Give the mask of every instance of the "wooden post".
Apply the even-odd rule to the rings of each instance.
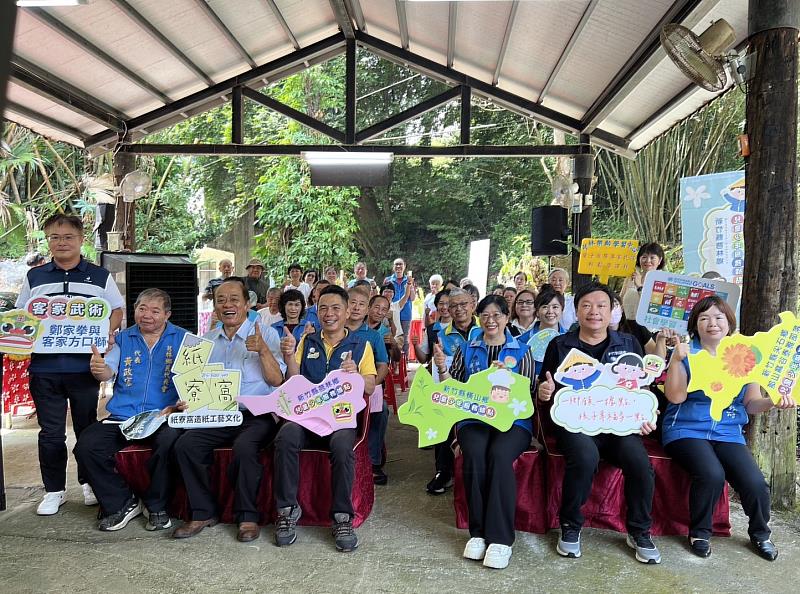
[[[121,192],[118,192],[116,199],[116,209],[114,227],[114,231],[123,233],[122,239],[123,243],[122,250],[130,252],[135,252],[135,202],[124,202]],[[119,187],[125,175],[135,170],[135,155],[119,151],[114,155],[113,170],[115,184]]]
[[[798,295],[797,258],[797,209],[796,198],[797,172],[796,151],[797,147],[798,69],[798,30],[800,15],[796,0],[749,0],[749,53],[753,56],[752,71],[747,90],[746,126],[751,152],[746,164],[746,211],[744,227],[745,259],[741,328],[746,335],[766,330],[779,321],[778,312],[796,311]],[[773,505],[778,508],[793,508],[795,503],[796,410],[773,411],[754,416],[748,431],[750,447],[771,488]]]

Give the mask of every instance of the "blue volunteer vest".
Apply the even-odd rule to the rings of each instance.
[[[151,352],[148,348],[137,326],[133,326],[122,331],[115,337],[116,343],[120,350],[120,357],[116,380],[114,384],[114,393],[106,407],[113,420],[125,420],[147,410],[161,409],[178,401],[178,394],[175,388],[170,371],[186,330],[167,322],[165,330]]]
[[[349,351],[352,353],[352,360],[358,365],[364,354],[367,342],[365,335],[349,332],[341,342],[333,350],[329,361],[326,356],[326,352],[320,332],[305,335],[300,368],[300,373],[310,381],[314,383],[320,383],[330,371],[340,368],[345,353]]]
[[[462,350],[464,359],[465,383],[473,373],[478,373],[489,368],[491,362],[488,361],[488,349],[483,340],[483,331],[479,331],[472,336],[470,341]],[[525,343],[520,342],[506,329],[506,342],[499,352],[497,361],[504,363],[509,371],[519,373],[520,364],[530,347]],[[514,425],[518,425],[532,433],[532,420],[528,418],[514,421]],[[459,423],[459,425],[477,422],[472,420]]]

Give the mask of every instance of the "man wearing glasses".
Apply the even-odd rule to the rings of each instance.
[[[38,515],[55,515],[65,500],[67,454],[66,441],[66,411],[68,402],[76,440],[85,428],[97,421],[99,383],[90,372],[90,354],[65,354],[33,354],[29,368],[30,390],[36,407],[39,426],[38,447],[40,468],[46,493],[37,510]],[[120,327],[124,302],[117,286],[108,271],[87,261],[80,253],[84,237],[83,226],[80,217],[56,214],[45,220],[44,227],[52,259],[49,263],[29,270],[16,303],[16,308],[24,308],[31,297],[59,295],[105,298],[111,306],[110,329],[111,334]],[[97,501],[88,482],[83,467],[78,463],[78,481],[82,485],[85,505],[96,505]]]
[[[457,348],[467,342],[473,329],[477,327],[474,315],[474,301],[471,295],[462,289],[455,288],[450,291],[449,298],[449,311],[452,321],[437,333],[437,341],[433,346],[435,357],[439,352],[444,355],[445,367],[449,368]],[[434,446],[436,470],[434,478],[426,485],[427,492],[432,495],[441,495],[453,484],[453,474],[454,456],[450,446],[455,436],[452,429],[447,440]],[[433,376],[436,381],[440,381],[437,366],[433,365]]]

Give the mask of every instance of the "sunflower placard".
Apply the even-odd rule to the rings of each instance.
[[[720,421],[722,413],[733,401],[744,385],[754,383],[760,384],[776,404],[782,397],[794,394],[800,374],[800,321],[792,312],[784,312],[779,315],[781,321],[766,332],[759,332],[752,336],[736,335],[723,338],[718,347],[716,357],[704,350],[689,355],[689,361],[692,372],[688,391],[703,390],[711,400],[711,418]]]

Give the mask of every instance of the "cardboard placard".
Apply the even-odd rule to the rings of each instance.
[[[334,370],[327,375],[320,384],[315,384],[301,375],[293,376],[269,395],[242,395],[237,398],[254,415],[273,413],[282,418],[296,423],[321,436],[329,435],[336,430],[346,428],[356,428],[358,413],[368,405],[364,395],[364,379],[360,374]]]
[[[734,312],[738,310],[740,291],[739,285],[715,279],[706,279],[685,275],[675,274],[661,270],[647,272],[644,281],[635,321],[648,328],[670,328],[681,334],[687,334],[687,323],[692,309],[699,300],[708,296],[717,295],[728,303]]]
[[[172,367],[173,372],[178,373],[172,379],[181,400],[188,404],[185,411],[170,414],[168,421],[170,427],[187,428],[206,428],[241,425],[244,416],[239,412],[236,400],[240,392],[241,374],[239,370],[225,369],[222,363],[208,364],[214,342],[188,333],[185,334]]]
[[[581,243],[581,248],[578,271],[580,274],[584,274],[597,276],[600,282],[607,283],[610,276],[623,277],[632,275],[636,265],[636,258],[639,248],[639,240],[604,239],[596,238],[584,238]]]
[[[32,353],[91,353],[92,346],[96,346],[103,353],[108,345],[111,308],[109,302],[103,298],[57,295],[33,297],[27,303],[24,309],[16,309],[0,313],[0,352],[19,355],[28,355]]]
[[[465,384],[450,378],[438,384],[424,368],[420,367],[417,371],[406,402],[398,410],[399,422],[417,427],[419,435],[418,446],[424,447],[445,441],[453,425],[457,422],[465,420],[476,420],[484,422],[501,431],[507,431],[515,420],[530,418],[533,413],[533,403],[530,392],[530,379],[505,369],[493,367],[471,376]]]
[[[791,312],[784,312],[779,315],[781,321],[766,332],[759,332],[752,336],[738,334],[723,338],[717,348],[716,357],[704,350],[689,355],[691,374],[688,391],[703,390],[710,400],[710,415],[717,421],[721,420],[723,411],[730,406],[744,385],[757,382],[767,392],[774,403],[780,402],[782,396],[798,397],[797,388],[800,375],[800,320]]]
[[[552,339],[560,334],[557,330],[553,329],[545,328],[532,335],[529,339],[527,343],[531,348],[532,356],[536,362],[543,362],[547,347]]]
[[[663,371],[665,364],[663,359],[655,355],[640,356],[634,353],[624,353],[612,363],[603,364],[577,349],[571,349],[553,376],[555,381],[564,385],[553,397],[551,416],[555,423],[574,433],[593,435],[609,433],[621,436],[638,433],[645,421],[656,423],[658,403],[654,394],[645,388]]]
[[[708,272],[716,272],[729,282],[741,285],[743,280],[744,262],[744,225],[746,201],[744,171],[730,171],[683,178],[680,179],[680,194],[682,214],[682,236],[684,265],[687,272],[701,275]]]
[[[167,415],[161,415],[160,409],[155,409],[140,413],[128,419],[120,424],[120,430],[126,439],[131,440],[145,439],[155,433],[167,419]]]

